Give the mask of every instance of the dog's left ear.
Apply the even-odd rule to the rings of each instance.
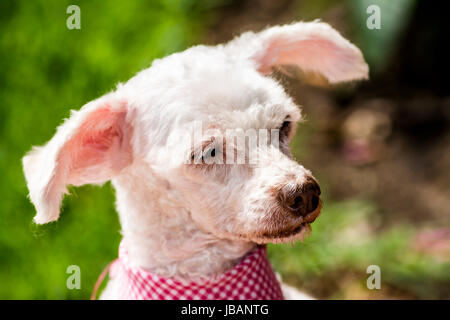
[[[233,40],[224,46],[228,53],[235,56],[253,61],[258,71],[265,75],[270,74],[274,68],[286,65],[294,65],[306,72],[311,72],[322,75],[329,83],[335,83],[363,79],[367,79],[369,69],[360,50],[354,45],[340,35],[337,31],[327,24],[317,21],[305,23],[301,22],[288,25],[271,27],[258,33],[248,32]]]
[[[58,219],[60,203],[68,185],[96,184],[105,182],[111,179],[132,162],[131,140],[132,128],[127,119],[128,107],[126,102],[119,99],[111,93],[89,103],[78,111],[72,112],[71,117],[60,126],[52,139],[45,145],[41,147],[36,147],[23,158],[23,166],[31,201],[35,206],[37,213],[34,219],[35,223],[45,223]]]

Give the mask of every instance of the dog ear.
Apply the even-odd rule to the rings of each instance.
[[[265,75],[270,74],[274,68],[286,65],[295,65],[306,73],[313,73],[322,76],[330,83],[335,83],[363,79],[367,79],[369,69],[360,50],[354,45],[344,38],[334,29],[329,24],[315,21],[306,23],[301,22],[288,25],[271,27],[258,33],[248,32],[233,40],[224,47],[230,54],[252,60],[259,72]]]
[[[89,103],[78,111],[73,111],[70,118],[61,125],[54,136],[45,146],[33,148],[23,159],[23,166],[29,192],[29,196],[37,211],[34,221],[39,224],[49,222],[57,219],[59,215],[59,208],[63,194],[67,192],[66,185],[73,185],[77,186],[92,183],[96,184],[105,182],[117,174],[132,161],[131,140],[132,128],[127,122],[127,103],[116,99],[111,93],[103,97]]]

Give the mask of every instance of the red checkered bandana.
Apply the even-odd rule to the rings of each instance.
[[[145,300],[257,300],[284,300],[280,286],[267,258],[266,246],[259,246],[247,255],[231,270],[215,278],[202,281],[201,283],[164,278],[138,267],[131,266],[128,259],[128,254],[122,241],[119,250],[119,258],[112,265],[110,271],[110,277],[120,285],[120,299]]]

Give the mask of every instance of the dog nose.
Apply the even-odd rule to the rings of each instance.
[[[288,209],[294,213],[304,217],[316,210],[319,205],[321,191],[319,186],[317,182],[313,179],[309,177],[306,182],[301,185],[291,186],[293,185],[288,185],[284,186],[280,192],[281,194],[281,201],[283,205]]]

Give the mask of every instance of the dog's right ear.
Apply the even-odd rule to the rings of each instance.
[[[34,219],[35,223],[46,223],[57,219],[59,215],[59,208],[63,194],[67,192],[66,185],[96,184],[105,182],[111,179],[132,162],[132,152],[131,143],[132,127],[127,119],[128,109],[127,102],[118,99],[111,93],[89,103],[79,110],[72,112],[71,117],[60,126],[54,136],[45,146],[33,148],[22,160],[30,198],[36,209],[37,213]]]
[[[282,67],[288,65],[295,66],[307,73],[314,74],[324,78],[329,83],[336,83],[356,80],[367,79],[369,70],[361,52],[358,48],[343,37],[329,25],[322,22],[314,21],[312,22],[300,22],[287,25],[271,27],[257,33],[247,32],[236,38],[223,47],[229,55],[251,61],[259,72],[264,75],[271,74],[276,67],[283,72]]]

